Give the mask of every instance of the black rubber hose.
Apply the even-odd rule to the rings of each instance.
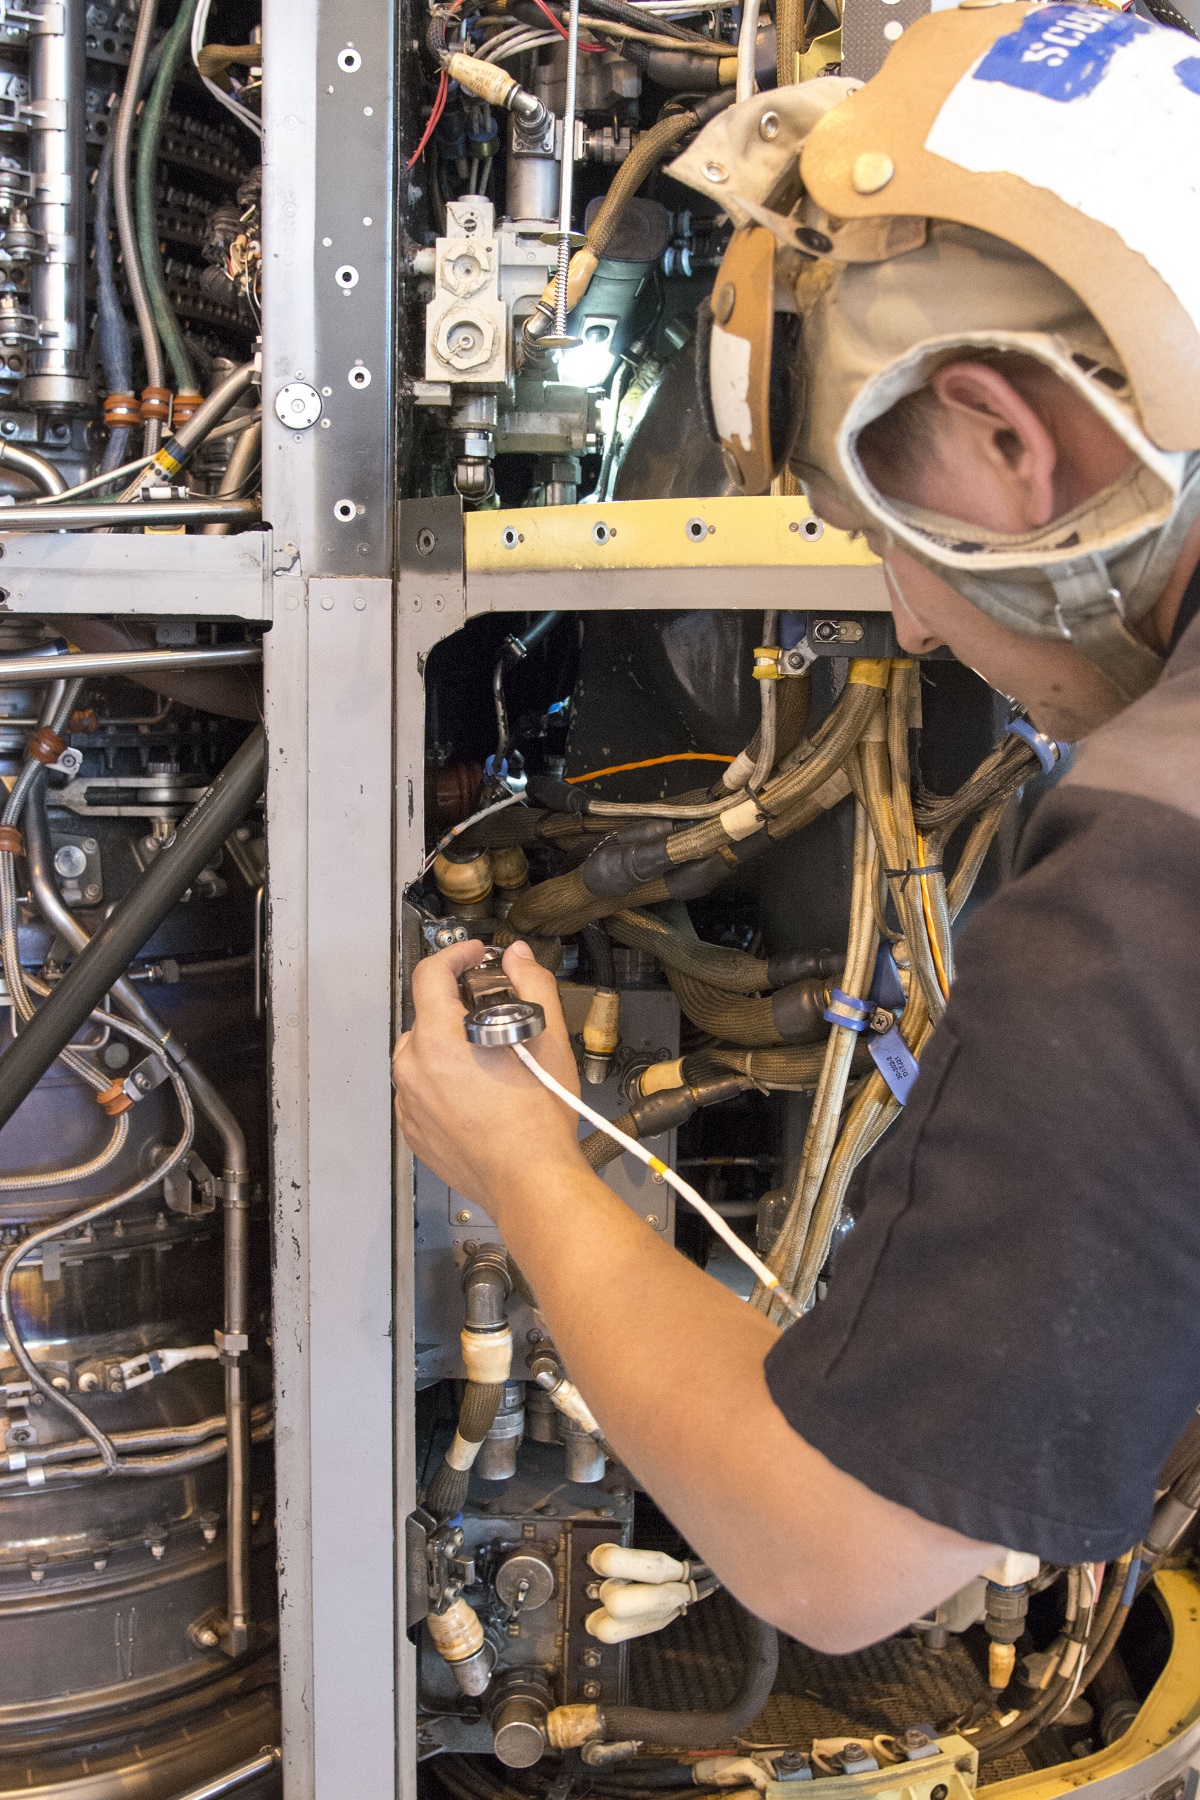
[[[265,765],[265,735],[260,727],[249,736],[182,823],[171,845],[163,850],[117,910],[112,914],[0,1059],[0,1128],[10,1118],[170,911],[262,793]]]
[[[677,1746],[693,1750],[727,1746],[754,1721],[770,1697],[778,1667],[778,1637],[774,1628],[746,1612],[744,1671],[740,1689],[728,1707],[720,1712],[687,1711],[673,1712],[634,1707],[603,1707],[604,1735],[611,1742],[635,1739],[647,1744]]]
[[[562,614],[558,611],[551,610],[541,615],[527,631],[516,635],[516,640],[520,644],[525,655],[540,642],[557,623]]]
[[[592,981],[598,988],[611,991],[616,988],[616,968],[612,939],[599,923],[591,923],[584,926],[581,935],[586,949]]]

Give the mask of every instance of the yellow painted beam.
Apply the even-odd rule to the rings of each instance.
[[[465,563],[469,585],[471,577],[579,571],[774,569],[873,569],[879,564],[862,539],[822,525],[801,495],[624,501],[610,504],[475,511],[465,514]]]
[[[1200,1718],[1200,1581],[1190,1570],[1161,1570],[1154,1581],[1172,1631],[1172,1647],[1168,1662],[1129,1730],[1114,1743],[1090,1757],[986,1786],[987,1800],[1055,1800],[1100,1779],[1125,1771],[1166,1746]]]

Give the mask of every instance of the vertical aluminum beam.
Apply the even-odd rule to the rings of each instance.
[[[277,1461],[286,1800],[340,1800],[349,1791],[385,1800],[416,1773],[411,1726],[397,1757],[393,1393],[412,1390],[408,1365],[395,1377],[393,1347],[392,1117],[389,1062],[393,1028],[391,456],[392,8],[340,0],[264,0],[264,514],[274,526],[274,623],[265,648],[270,878],[269,951],[273,1086]],[[290,430],[274,413],[280,388],[305,381],[321,396],[321,419],[305,431]]]

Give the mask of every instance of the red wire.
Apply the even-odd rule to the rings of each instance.
[[[440,74],[438,87],[426,126],[413,154],[406,166],[410,172],[425,150],[445,108],[449,84],[449,79],[444,69]]]
[[[568,31],[544,0],[534,0],[534,3],[545,16],[552,28],[558,32],[561,37],[567,39],[569,35]],[[590,53],[603,53],[605,46],[580,41],[579,48]]]

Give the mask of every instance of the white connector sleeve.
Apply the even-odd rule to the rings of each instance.
[[[630,1548],[613,1543],[601,1543],[591,1550],[587,1559],[590,1569],[602,1577],[654,1584],[686,1581],[690,1574],[690,1565],[659,1551]]]
[[[603,1607],[615,1620],[629,1620],[658,1617],[665,1613],[673,1613],[697,1600],[697,1586],[691,1582],[669,1582],[656,1585],[609,1579],[601,1584],[598,1597]]]
[[[682,1606],[668,1613],[648,1619],[632,1620],[618,1620],[613,1618],[603,1606],[584,1617],[585,1628],[589,1634],[607,1644],[614,1645],[635,1638],[651,1634],[664,1628],[683,1612]]]
[[[512,1046],[514,1054],[544,1086],[591,1124],[621,1144],[624,1150],[636,1157],[664,1180],[701,1215],[722,1240],[768,1290],[773,1292],[794,1317],[801,1318],[803,1310],[782,1287],[778,1278],[738,1236],[731,1227],[692,1186],[634,1139],[615,1127],[612,1122],[573,1094],[542,1067],[523,1045],[518,1043]]]

